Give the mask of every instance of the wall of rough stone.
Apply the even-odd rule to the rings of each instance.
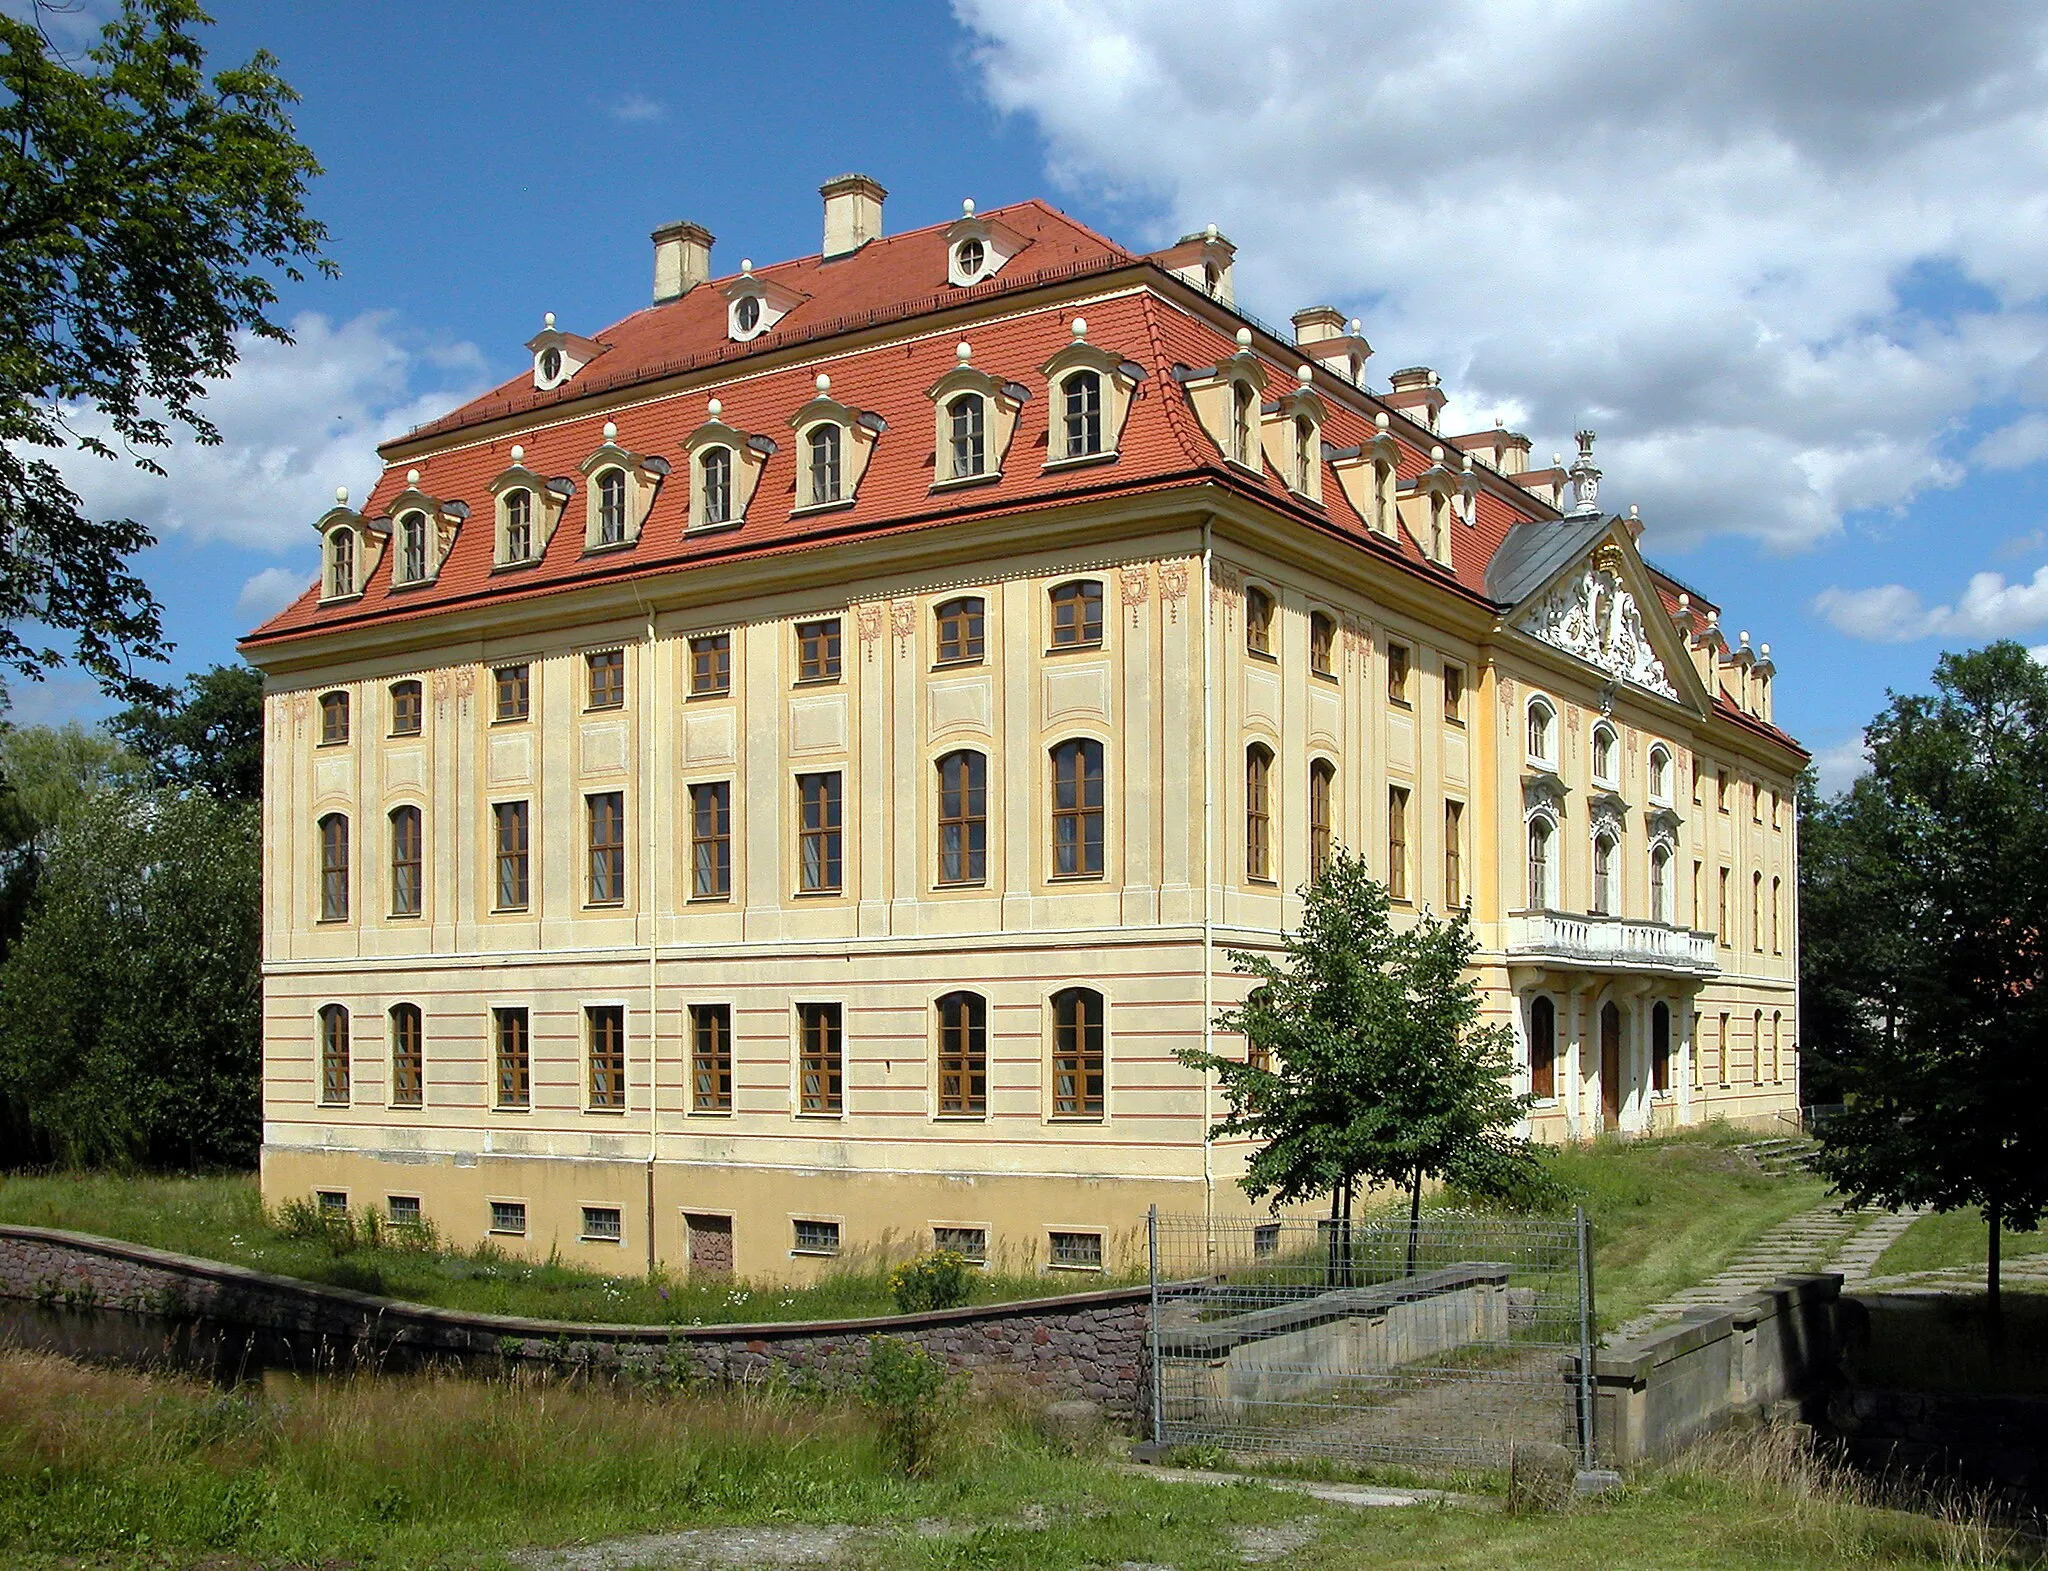
[[[970,1377],[1009,1379],[1047,1400],[1086,1398],[1129,1421],[1146,1411],[1148,1288],[1125,1288],[923,1314],[842,1321],[694,1327],[596,1325],[470,1313],[415,1305],[110,1240],[49,1229],[0,1225],[0,1296],[23,1307],[4,1318],[14,1336],[83,1352],[162,1344],[168,1361],[201,1346],[217,1372],[249,1372],[262,1367],[332,1367],[374,1359],[389,1365],[449,1360],[491,1368],[527,1364],[688,1380],[734,1381],[781,1374],[830,1386],[856,1379],[873,1336],[895,1336],[922,1346]]]

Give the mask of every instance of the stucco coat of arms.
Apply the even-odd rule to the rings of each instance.
[[[1547,643],[1571,653],[1611,675],[1673,699],[1679,697],[1645,634],[1641,613],[1632,594],[1614,571],[1593,561],[1579,574],[1563,581],[1518,620],[1518,628]]]

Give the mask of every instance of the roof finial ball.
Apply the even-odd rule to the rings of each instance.
[[[972,198],[965,198],[962,203],[962,216],[972,218],[975,213],[975,204]]]
[[[1085,341],[1088,325],[1084,318],[1076,317],[1071,324],[1071,331],[1073,339],[1077,342]]]
[[[618,429],[615,422],[607,421],[602,430],[602,437],[605,443],[615,443],[618,433]]]
[[[707,412],[710,419],[717,420],[722,416],[722,401],[714,397],[708,400]]]
[[[1220,232],[1219,228],[1215,223],[1210,223],[1205,228],[1204,232],[1206,240],[1213,242],[1219,238]]]
[[[523,446],[516,444],[510,449],[510,457],[513,464],[523,464],[525,455]]]
[[[346,486],[336,487],[335,498],[338,505],[346,505],[349,498],[349,493]]]
[[[969,342],[962,340],[956,347],[956,358],[961,365],[966,366],[972,359],[972,349]]]
[[[1311,367],[1305,364],[1298,366],[1296,374],[1299,385],[1304,389],[1308,388],[1312,384],[1313,374]]]
[[[556,324],[556,317],[554,312],[550,311],[544,314],[544,330],[553,331]]]
[[[1252,335],[1250,327],[1241,327],[1237,331],[1235,340],[1240,349],[1250,349],[1252,342]]]
[[[828,394],[831,386],[831,379],[827,373],[819,372],[815,379],[815,387],[818,394],[822,396]]]
[[[416,488],[421,478],[420,473],[417,469],[410,469],[407,473],[407,483],[409,487]]]
[[[751,275],[753,270],[751,258],[742,258],[741,270],[743,275]]]

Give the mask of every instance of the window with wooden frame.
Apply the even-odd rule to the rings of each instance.
[[[320,1065],[319,1098],[321,1105],[344,1106],[349,1103],[351,1094],[350,1023],[348,1009],[338,1004],[327,1004],[318,1011]]]
[[[800,1045],[799,1084],[799,1112],[810,1115],[836,1115],[843,1112],[843,1066],[840,1004],[834,1003],[807,1003],[798,1005]]]
[[[1771,885],[1770,923],[1771,929],[1771,948],[1773,954],[1783,954],[1781,924],[1782,902],[1782,879],[1774,876]]]
[[[391,916],[408,917],[421,914],[423,900],[422,877],[422,816],[419,807],[404,805],[392,810],[389,816],[390,842]]]
[[[494,1077],[496,1106],[502,1109],[523,1109],[530,1106],[531,1092],[530,1025],[528,1010],[523,1007],[493,1008]]]
[[[601,710],[623,707],[625,700],[625,662],[623,649],[592,651],[586,657],[588,683],[587,710]]]
[[[1271,1072],[1273,1065],[1273,1055],[1269,1044],[1247,1034],[1245,1060],[1247,1067],[1262,1072]],[[1270,1002],[1270,996],[1263,987],[1253,990],[1247,997],[1247,1006],[1264,1007]]]
[[[1671,799],[1671,780],[1672,762],[1670,752],[1660,744],[1652,746],[1648,754],[1648,794],[1653,803],[1668,803]]]
[[[1228,456],[1231,461],[1248,468],[1259,468],[1254,432],[1256,400],[1257,395],[1249,384],[1239,381],[1232,385],[1232,412]]]
[[[938,883],[942,885],[978,885],[986,881],[987,835],[986,757],[978,751],[960,750],[938,760]]]
[[[842,434],[838,423],[827,421],[812,426],[805,437],[806,467],[805,506],[818,506],[836,503],[842,499]]]
[[[1408,812],[1410,793],[1406,788],[1397,786],[1389,788],[1388,831],[1388,892],[1391,899],[1405,902],[1409,897],[1409,855]]]
[[[1593,915],[1610,916],[1618,914],[1615,885],[1614,868],[1617,843],[1612,834],[1600,833],[1595,836],[1592,849],[1592,871],[1591,910]]]
[[[1274,603],[1272,597],[1262,589],[1252,586],[1245,590],[1245,636],[1246,648],[1249,653],[1268,658],[1272,658],[1272,646]]]
[[[689,640],[691,697],[725,696],[731,692],[731,636],[728,632],[694,637]]]
[[[984,626],[985,602],[979,597],[959,597],[940,604],[935,610],[937,663],[943,665],[977,664],[983,661],[985,649]]]
[[[1462,868],[1462,825],[1463,803],[1447,799],[1444,809],[1444,900],[1446,910],[1456,910],[1465,903]]]
[[[1556,1014],[1554,1001],[1546,996],[1538,996],[1531,1002],[1528,1019],[1529,1040],[1528,1055],[1530,1074],[1530,1094],[1539,1100],[1553,1100],[1556,1095]]]
[[[1650,912],[1652,920],[1667,923],[1671,921],[1670,878],[1670,852],[1665,846],[1659,845],[1652,848],[1649,864]]]
[[[1442,689],[1443,711],[1446,724],[1462,728],[1464,724],[1464,711],[1465,673],[1462,666],[1446,663],[1442,675]]]
[[[1245,773],[1246,851],[1246,877],[1253,882],[1273,882],[1271,791],[1273,753],[1263,745],[1255,743],[1247,749]]]
[[[1760,826],[1763,821],[1762,800],[1765,793],[1759,783],[1751,781],[1748,788],[1751,810],[1752,824]]]
[[[1093,580],[1073,580],[1054,587],[1049,594],[1051,617],[1051,643],[1056,650],[1100,646],[1104,635],[1103,594],[1101,582]]]
[[[691,815],[691,900],[728,899],[731,889],[731,782],[699,782],[689,787]]]
[[[1061,383],[1061,411],[1062,457],[1071,459],[1099,454],[1103,451],[1102,388],[1100,375],[1096,371],[1082,369],[1069,374]]]
[[[319,698],[320,722],[320,746],[332,746],[348,743],[350,736],[350,701],[347,692],[329,692]]]
[[[838,617],[800,624],[796,629],[798,645],[798,680],[802,683],[827,683],[841,680],[841,622]]]
[[[1528,898],[1530,911],[1548,910],[1553,905],[1552,846],[1555,828],[1547,817],[1538,816],[1530,819],[1528,827]]]
[[[424,1099],[424,1066],[423,1017],[419,1006],[410,1002],[393,1005],[388,1014],[391,1055],[391,1104],[397,1107],[421,1107]]]
[[[1052,877],[1059,878],[1101,877],[1104,870],[1104,757],[1102,744],[1090,739],[1073,739],[1055,746],[1051,754],[1053,779],[1052,830]]]
[[[1716,929],[1717,940],[1724,947],[1734,947],[1730,924],[1730,900],[1732,871],[1724,866],[1719,872]]]
[[[1717,810],[1724,815],[1729,812],[1730,776],[1725,769],[1717,774]]]
[[[1335,766],[1325,758],[1311,761],[1309,773],[1309,800],[1308,804],[1310,872],[1312,878],[1319,878],[1330,866],[1334,856],[1335,838],[1333,821]]]
[[[614,905],[622,903],[625,897],[625,823],[622,792],[592,793],[586,797],[589,859],[587,902],[592,905]]]
[[[1764,925],[1762,903],[1763,877],[1760,871],[1752,874],[1752,902],[1750,924],[1753,952],[1762,954],[1764,945]]]
[[[954,992],[938,999],[938,1114],[949,1117],[985,1117],[987,1112],[987,1057],[986,1000],[972,992]]]
[[[1615,730],[1603,722],[1594,726],[1591,741],[1591,766],[1593,779],[1598,783],[1612,787],[1618,783],[1617,771],[1619,751]]]
[[[948,476],[955,480],[977,477],[986,473],[986,399],[972,393],[961,393],[947,404]]]
[[[1294,442],[1292,488],[1296,493],[1306,496],[1313,494],[1316,467],[1320,461],[1320,438],[1315,421],[1308,414],[1297,415],[1294,424]]]
[[[733,457],[731,448],[719,445],[704,448],[697,461],[698,478],[701,500],[701,521],[705,526],[722,525],[733,521]]]
[[[1772,1015],[1771,1032],[1771,1059],[1772,1071],[1771,1078],[1773,1083],[1783,1083],[1783,1040],[1782,1035],[1783,1019],[1782,1012],[1774,1011]]]
[[[530,668],[526,663],[497,667],[493,674],[494,707],[493,718],[496,723],[524,721],[530,717]]]
[[[423,708],[421,683],[415,679],[393,684],[389,690],[390,714],[390,736],[397,737],[419,735],[422,730]]]
[[[348,920],[349,912],[349,823],[346,815],[334,813],[323,816],[318,823],[320,866],[320,920],[332,922]]]
[[[1337,627],[1333,619],[1323,612],[1313,612],[1310,619],[1309,655],[1311,673],[1326,677],[1334,677],[1334,651]]]
[[[1102,995],[1087,988],[1068,988],[1053,995],[1052,1111],[1055,1118],[1098,1119],[1104,1116],[1105,1100],[1104,1006]]]
[[[336,528],[329,535],[327,598],[339,598],[352,595],[357,592],[355,536],[353,529]]]
[[[1670,1005],[1660,1001],[1653,1006],[1651,1021],[1651,1089],[1658,1094],[1671,1090],[1671,1066],[1672,1050]]]
[[[835,772],[802,775],[797,778],[799,802],[799,889],[805,893],[838,893],[842,887],[841,773]]]
[[[1760,1009],[1754,1012],[1752,1036],[1752,1086],[1761,1086],[1763,1082],[1763,1014]]]
[[[1556,762],[1555,744],[1556,734],[1556,721],[1555,710],[1548,700],[1539,697],[1531,699],[1526,709],[1526,749],[1529,762],[1553,768]]]
[[[525,801],[493,803],[495,883],[495,911],[521,911],[527,908],[529,900],[529,804]]]
[[[730,1004],[691,1004],[688,1009],[692,1071],[692,1111],[698,1113],[730,1113],[733,1109],[734,1075]]]
[[[520,564],[531,560],[533,555],[533,500],[531,491],[523,487],[507,491],[500,500],[502,553],[500,560],[502,565]]]
[[[1731,1014],[1724,1012],[1718,1016],[1717,1050],[1717,1083],[1724,1088],[1730,1084],[1729,1071],[1731,1024]]]
[[[587,1006],[584,1012],[588,1067],[588,1108],[593,1111],[624,1111],[627,1105],[625,1015],[624,1006],[614,1005]]]
[[[616,467],[603,469],[596,477],[597,525],[595,544],[601,546],[622,544],[626,538],[627,516],[627,480],[624,472]]]
[[[1401,708],[1413,707],[1409,696],[1411,660],[1409,647],[1398,643],[1389,643],[1386,652],[1387,696],[1389,702]]]

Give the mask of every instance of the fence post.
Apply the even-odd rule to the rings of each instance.
[[[1596,1418],[1593,1358],[1593,1279],[1590,1230],[1584,1206],[1576,1206],[1574,1212],[1579,1296],[1579,1394],[1582,1467],[1590,1471],[1596,1467]]]
[[[1150,1398],[1152,1439],[1155,1445],[1163,1444],[1163,1403],[1161,1381],[1161,1354],[1159,1330],[1160,1284],[1158,1222],[1157,1205],[1148,1206],[1148,1251],[1150,1294],[1150,1312],[1147,1336],[1150,1350],[1151,1388]]]

